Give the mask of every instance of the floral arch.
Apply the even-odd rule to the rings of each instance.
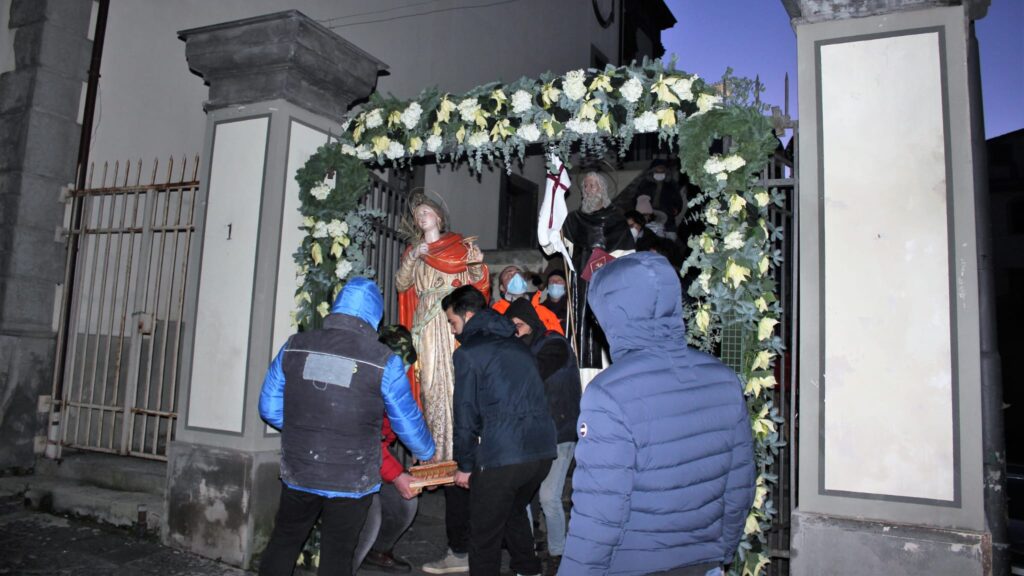
[[[560,77],[550,73],[505,84],[486,84],[458,96],[429,89],[409,102],[374,94],[368,103],[349,114],[336,141],[320,148],[297,174],[306,236],[294,256],[298,266],[295,323],[301,326],[316,326],[348,276],[376,274],[365,263],[364,253],[374,220],[382,215],[358,204],[369,187],[369,166],[409,167],[413,158],[433,156],[440,162],[467,162],[478,172],[485,163],[503,163],[507,170],[526,155],[527,147],[541,146],[567,163],[573,151],[596,158],[612,151],[624,154],[636,134],[657,133],[659,143],[677,152],[681,168],[703,192],[689,204],[704,204],[705,233],[688,241],[692,251],[683,268],[699,268],[700,276],[686,289],[697,303],[686,310],[689,343],[711,351],[725,329],[739,330],[745,346],[737,370],[744,386],[754,438],[758,472],[756,497],[731,574],[761,574],[769,560],[766,534],[776,513],[768,487],[777,480],[768,471],[782,442],[775,426],[780,420],[766,391],[778,385],[772,369],[784,345],[774,329],[781,316],[773,272],[782,255],[771,247],[782,235],[768,217],[769,205],[782,205],[782,195],[759,185],[758,173],[777,144],[769,124],[756,107],[723,103],[712,84],[657,61],[645,62],[641,65],[572,71]],[[726,138],[725,154],[709,154],[713,141]]]

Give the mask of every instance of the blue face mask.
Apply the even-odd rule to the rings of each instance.
[[[547,288],[547,293],[549,297],[553,300],[557,301],[564,297],[566,290],[566,286],[563,284],[549,284]]]
[[[526,282],[521,275],[517,274],[507,283],[505,297],[507,300],[511,300],[515,297],[524,294],[527,290],[527,286]]]

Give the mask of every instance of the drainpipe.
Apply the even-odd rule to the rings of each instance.
[[[87,85],[77,161],[76,189],[84,189],[86,184],[89,157],[103,48],[110,0],[98,0],[96,27],[94,31],[91,60],[88,72]],[[68,334],[71,314],[73,288],[77,263],[78,235],[70,233],[68,237],[67,250],[67,262],[63,286],[61,315],[59,329],[63,337],[58,336],[58,347],[56,351],[53,393],[53,398],[55,402],[62,398],[64,361],[68,346],[68,339],[73,336]],[[80,228],[82,219],[83,205],[79,202],[73,204],[74,208],[70,224],[70,231]]]
[[[1007,518],[1005,446],[1001,362],[997,344],[996,305],[991,237],[987,149],[983,138],[975,137],[973,142],[975,205],[978,267],[979,319],[981,366],[982,424],[984,491],[984,507],[987,526],[992,538],[991,575],[1008,574],[1010,569]],[[972,134],[984,135],[984,118],[981,97],[979,51],[974,24],[971,20],[969,35],[969,61],[974,73],[969,75]]]

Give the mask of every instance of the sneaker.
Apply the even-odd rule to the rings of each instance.
[[[367,567],[372,567],[375,571],[389,573],[401,574],[410,573],[412,570],[412,565],[405,560],[399,557],[395,557],[392,553],[370,550],[364,560],[363,565]]]
[[[430,574],[438,574],[469,573],[468,554],[456,554],[450,549],[448,549],[445,556],[439,560],[424,564],[421,571]]]

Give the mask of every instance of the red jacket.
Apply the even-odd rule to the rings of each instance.
[[[401,474],[405,471],[404,467],[392,454],[389,449],[390,445],[396,441],[396,434],[392,431],[389,418],[385,415],[383,419],[381,449],[382,447],[382,461],[380,469],[380,473],[383,481],[387,483],[391,483]]]

